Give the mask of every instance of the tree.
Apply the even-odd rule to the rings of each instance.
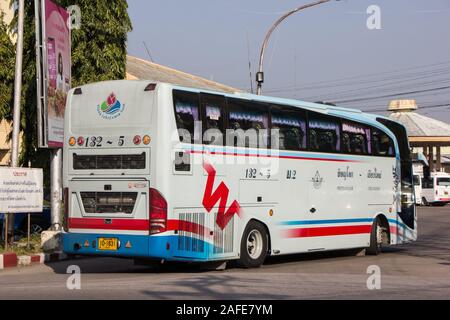
[[[9,36],[8,27],[4,22],[4,13],[0,11],[0,119],[11,120],[12,116],[11,112],[11,107],[13,103],[14,70],[11,66],[14,66],[15,56],[15,48]]]
[[[97,81],[108,80],[124,79],[126,74],[126,48],[127,34],[133,29],[127,11],[128,5],[126,0],[53,0],[54,3],[66,8],[72,5],[77,5],[81,11],[81,24],[80,29],[72,29],[72,87]],[[20,161],[22,165],[30,164],[35,167],[42,167],[47,172],[49,155],[47,150],[37,148],[37,105],[35,31],[34,10],[34,1],[25,1],[24,45],[23,66],[23,81],[21,111],[21,130],[23,134]],[[3,91],[7,93],[13,90],[12,85],[5,81],[5,89],[1,88],[0,95],[0,119],[11,119],[13,104],[2,97]],[[3,67],[3,43],[1,41],[0,54],[2,58],[0,68],[0,78],[4,69],[6,74],[14,73],[14,63],[5,63]],[[16,12],[10,26],[11,30],[15,30],[17,25],[18,13]],[[0,34],[0,41],[4,40]]]
[[[126,75],[126,56],[127,50],[126,45],[128,32],[132,30],[131,22],[127,12],[128,5],[126,0],[60,0],[55,2],[64,7],[68,7],[72,5],[78,5],[81,11],[81,28],[72,30],[72,66],[73,86],[99,81],[119,79],[124,79]]]

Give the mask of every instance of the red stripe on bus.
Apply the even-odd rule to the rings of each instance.
[[[354,226],[325,227],[309,228],[301,228],[291,229],[286,231],[286,236],[290,238],[310,237],[333,236],[340,235],[363,234],[367,234],[371,233],[372,225],[356,225]]]
[[[111,219],[111,223],[105,223],[107,219],[91,218],[69,218],[69,228],[78,229],[90,229],[113,230],[143,231],[149,231],[149,221],[144,219]],[[183,231],[203,235],[210,232],[210,230],[202,225],[187,221],[173,220],[168,220],[167,225],[167,231]]]
[[[397,226],[390,226],[390,233],[393,234],[397,234],[399,233],[398,230]]]
[[[190,150],[189,153],[200,154],[222,155],[229,156],[238,156],[253,157],[274,158],[285,159],[304,160],[319,161],[340,162],[361,162],[356,160],[340,159],[315,158],[300,157],[292,156],[281,156],[265,155],[255,154],[257,155],[249,154],[225,153],[223,152],[210,152],[200,151]]]
[[[209,234],[210,230],[210,229],[205,227],[205,226],[192,222],[181,220],[168,220],[167,227],[167,231],[176,231],[174,230],[188,232],[200,235],[205,235],[205,232]]]
[[[88,218],[69,218],[69,228],[80,229],[94,229],[117,230],[125,230],[140,231],[149,230],[149,221],[142,219],[110,219]],[[110,223],[105,222],[110,220]]]

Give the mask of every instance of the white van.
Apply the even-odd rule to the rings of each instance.
[[[422,205],[422,179],[420,175],[418,174],[414,174],[413,177],[414,187],[415,197],[415,201],[416,205]]]
[[[438,172],[436,173],[432,173],[428,179],[424,178],[422,180],[422,201],[423,205],[444,205],[450,202],[450,175],[446,173]]]

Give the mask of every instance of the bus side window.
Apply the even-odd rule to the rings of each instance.
[[[224,144],[223,138],[224,126],[224,116],[225,96],[218,96],[207,94],[201,94],[201,98],[203,109],[204,115],[203,113],[204,124],[203,143],[208,145],[212,145],[223,146]]]
[[[199,109],[199,99],[198,94],[194,93],[181,91],[177,90],[173,90],[173,96],[175,111],[176,122],[179,135],[180,139],[180,142],[189,143],[193,143],[200,140],[199,139],[201,132],[196,132],[199,128],[198,124],[200,120]]]
[[[373,154],[376,156],[389,156],[391,157],[395,156],[394,144],[391,138],[384,133],[383,134],[380,130],[374,129],[372,131],[372,136]]]
[[[340,134],[341,136],[340,124],[338,120],[334,118],[321,116],[320,115],[310,114],[308,123],[309,141],[309,147],[311,151],[322,152],[329,152],[336,153],[340,152],[341,148],[340,143]]]
[[[371,132],[369,128],[360,124],[343,121],[342,126],[342,150],[344,153],[355,154],[362,154],[364,155],[371,154]]]
[[[306,149],[306,113],[301,111],[287,110],[276,107],[272,109],[271,125],[272,141],[272,149],[285,150],[292,150],[297,151]]]
[[[228,99],[228,127],[226,141],[227,141],[227,145],[232,146],[254,148],[268,148],[268,109],[266,105],[249,101],[234,99]]]

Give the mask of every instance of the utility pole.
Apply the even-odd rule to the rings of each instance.
[[[51,231],[62,231],[61,217],[62,183],[62,148],[52,149],[50,156],[51,190]]]
[[[264,81],[264,76],[263,67],[265,50],[268,44],[271,35],[281,22],[282,22],[288,17],[295,13],[310,7],[316,6],[330,1],[332,0],[321,0],[315,2],[298,7],[289,11],[284,14],[277,20],[275,22],[267,32],[261,48],[259,66],[259,70],[256,75],[257,89],[257,94],[261,96],[262,90],[262,84]]]
[[[18,25],[17,32],[16,55],[15,73],[14,96],[13,123],[12,141],[11,160],[10,167],[18,167],[19,151],[20,125],[21,100],[22,84],[22,75],[23,53],[24,13],[24,0],[18,0]],[[14,214],[8,212],[8,228],[9,240],[10,242],[14,241]]]

